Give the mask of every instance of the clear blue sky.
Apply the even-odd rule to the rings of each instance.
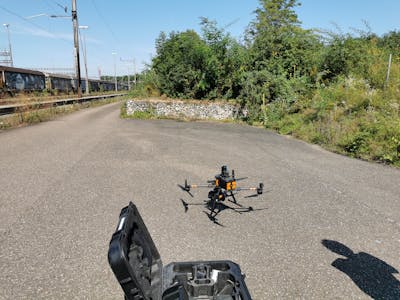
[[[115,57],[118,74],[125,74],[129,68],[121,59],[135,59],[138,71],[143,68],[144,63],[149,62],[155,52],[154,48],[155,40],[161,31],[183,31],[187,29],[199,30],[199,17],[203,16],[215,20],[235,37],[240,38],[246,27],[254,17],[253,11],[260,5],[256,0],[101,0],[77,0],[79,24],[90,26],[86,31],[89,77],[97,77],[99,67],[103,75],[112,75]],[[69,15],[71,11],[71,0],[0,0],[0,23],[10,23],[11,37],[15,67],[29,67],[68,68],[73,67],[73,39],[71,18],[52,18],[41,16],[25,20],[24,18],[38,14],[57,15],[66,15],[60,6],[67,6]],[[367,21],[374,32],[381,35],[392,30],[400,30],[400,0],[300,0],[302,5],[296,10],[304,28],[315,28],[335,30],[335,23],[345,32],[350,32],[353,28],[364,29],[363,20]],[[0,26],[0,50],[8,47],[6,29]]]

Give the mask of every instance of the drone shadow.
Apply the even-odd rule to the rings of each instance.
[[[215,215],[213,217],[212,213],[213,209],[212,209],[210,201],[206,201],[205,199],[203,203],[189,203],[185,201],[182,199],[180,199],[184,207],[185,213],[189,210],[189,206],[202,206],[208,211],[203,211],[208,217],[212,222],[220,226],[224,227],[224,225],[219,222],[217,218],[218,215],[225,210],[231,210],[239,214],[246,213],[263,210],[265,210],[268,208],[253,208],[252,206],[246,207],[244,207],[238,203],[234,203],[233,201],[227,200],[228,201],[234,204],[238,205],[238,207],[232,207],[225,204],[221,202],[216,203],[214,211]]]
[[[345,258],[337,258],[331,265],[342,272],[349,276],[354,283],[365,293],[374,299],[385,299],[389,300],[400,299],[400,282],[393,274],[400,273],[396,269],[378,258],[364,252],[354,253],[351,249],[337,241],[329,240],[322,240],[321,242],[327,249]]]

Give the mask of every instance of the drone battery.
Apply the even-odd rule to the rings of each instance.
[[[226,185],[226,189],[227,191],[231,191],[236,189],[236,182],[234,179],[233,181],[227,182]]]
[[[224,177],[225,176],[221,176],[217,178],[218,185],[216,185],[228,191],[235,190],[236,188],[236,180],[230,176]]]

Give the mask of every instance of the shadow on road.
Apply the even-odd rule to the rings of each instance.
[[[396,269],[385,262],[367,253],[362,252],[358,253],[354,253],[350,248],[336,241],[323,239],[321,243],[327,248],[333,252],[345,257],[346,258],[339,258],[332,262],[332,266],[341,271],[351,278],[356,285],[365,293],[375,299],[385,299],[389,300],[400,299],[400,281],[395,278],[393,274],[398,273]]]

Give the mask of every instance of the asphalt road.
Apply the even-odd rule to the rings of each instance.
[[[377,299],[400,299],[400,170],[332,154],[317,147],[258,128],[233,124],[197,122],[179,122],[168,120],[119,120],[119,103],[77,112],[50,122],[0,133],[0,299],[123,299],[122,292],[107,263],[108,244],[117,222],[120,209],[132,200],[137,204],[165,264],[173,261],[229,259],[239,263],[246,276],[246,282],[254,299],[367,299],[371,296]],[[202,206],[193,206],[185,213],[180,199],[193,203],[206,199],[208,190],[197,190],[192,198],[177,187],[186,178],[197,183],[213,177],[224,163],[235,170],[237,177],[249,176],[242,184],[256,184],[263,180],[267,192],[259,198],[245,198],[246,193],[239,194],[238,199],[242,204],[264,209],[240,214],[228,209],[219,213],[218,220],[223,226],[212,223],[203,212]]]

